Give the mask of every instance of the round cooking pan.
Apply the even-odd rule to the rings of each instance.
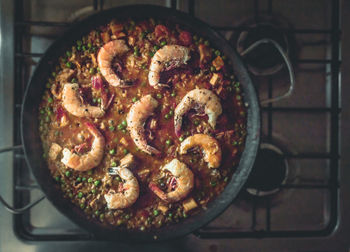
[[[76,24],[60,38],[52,44],[38,64],[26,90],[21,115],[21,132],[26,160],[43,192],[51,203],[61,212],[74,222],[94,235],[96,239],[124,241],[148,241],[168,239],[185,235],[203,226],[212,220],[225,210],[237,195],[247,179],[255,159],[260,140],[260,113],[258,100],[252,82],[242,61],[234,49],[216,32],[203,22],[182,12],[162,7],[145,5],[136,5],[116,8],[100,12]],[[54,182],[46,163],[42,156],[43,151],[39,133],[39,113],[38,109],[45,89],[45,84],[59,57],[79,39],[91,30],[107,23],[114,18],[120,19],[131,18],[151,18],[168,20],[173,23],[181,24],[187,29],[209,40],[212,45],[224,53],[232,63],[233,71],[244,91],[244,101],[247,105],[247,133],[245,147],[238,166],[231,179],[222,193],[207,205],[207,209],[176,224],[146,231],[130,230],[105,226],[95,220],[88,220],[81,210],[68,200],[64,199],[61,192]]]

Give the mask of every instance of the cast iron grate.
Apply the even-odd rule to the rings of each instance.
[[[339,91],[340,81],[339,76],[340,62],[340,38],[341,34],[339,17],[340,13],[340,0],[333,0],[331,4],[331,29],[292,29],[285,31],[294,34],[329,34],[331,39],[331,59],[298,59],[297,63],[321,64],[330,66],[331,90],[331,102],[329,106],[309,108],[303,107],[276,107],[271,104],[262,108],[263,113],[267,113],[267,137],[272,139],[273,129],[273,112],[289,113],[296,112],[312,114],[327,114],[330,118],[329,136],[330,140],[330,151],[323,153],[306,153],[290,154],[290,157],[298,159],[321,159],[328,160],[330,167],[330,171],[328,183],[324,185],[304,185],[286,184],[281,186],[286,190],[293,188],[294,190],[307,189],[317,189],[328,190],[330,195],[329,206],[329,221],[325,228],[320,230],[272,230],[271,225],[271,205],[270,198],[265,197],[266,215],[266,225],[264,229],[256,228],[256,205],[253,201],[251,213],[252,225],[250,231],[213,231],[205,227],[195,232],[200,238],[250,238],[281,237],[285,238],[294,237],[312,237],[329,235],[334,229],[338,220],[338,196],[339,186],[338,181],[339,157],[339,115],[341,111],[339,97]],[[31,27],[69,27],[70,23],[62,22],[47,22],[24,20],[24,5],[23,0],[15,0],[15,7],[15,86],[15,129],[14,142],[17,146],[21,144],[19,124],[22,99],[30,74],[25,66],[25,60],[41,57],[41,53],[28,52],[23,49],[24,32]],[[34,233],[30,223],[30,211],[20,215],[14,215],[14,231],[23,240],[40,241],[52,240],[56,241],[71,240],[91,240],[94,236],[82,232],[80,233],[38,234]],[[14,175],[13,179],[14,189],[14,207],[21,207],[30,201],[30,190],[37,189],[35,185],[26,186],[20,182],[28,178],[23,171],[26,167],[23,155],[20,151],[15,151],[14,160]],[[248,29],[241,26],[233,27],[213,27],[219,31],[235,31]],[[185,1],[189,14],[195,15],[195,0]],[[103,9],[104,0],[95,0],[91,2],[95,11]],[[268,89],[268,94],[271,99],[273,91],[272,81],[270,79]],[[259,9],[258,0],[254,0],[255,8],[254,13],[258,15]],[[179,0],[170,0],[171,8],[176,8]],[[268,5],[270,14],[272,11],[272,0],[269,0]]]

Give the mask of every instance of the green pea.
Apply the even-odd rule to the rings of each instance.
[[[177,94],[173,91],[171,94],[171,97],[175,97],[176,95]]]
[[[209,41],[207,39],[205,42],[204,40],[204,45],[209,46]]]
[[[81,50],[81,46],[77,46],[77,50],[80,51]]]
[[[169,145],[171,145],[172,142],[169,138],[167,141],[166,139],[166,144]]]
[[[94,68],[90,68],[89,72],[90,74],[94,74],[95,70]]]
[[[69,198],[72,198],[73,196],[72,192],[71,194],[70,192],[68,195]]]
[[[86,177],[83,177],[82,180],[82,182],[85,182],[86,181]]]
[[[155,45],[153,46],[154,50],[158,50],[159,48],[159,46]]]
[[[173,116],[173,112],[174,114],[173,110],[171,110],[167,113],[171,116]]]
[[[92,99],[93,103],[96,103],[98,101],[96,100],[98,99],[94,98]]]
[[[45,117],[45,122],[50,122],[50,117],[48,116]]]
[[[189,217],[188,216],[184,211],[183,216],[185,218]]]
[[[53,72],[51,73],[53,77],[56,77],[56,72]]]
[[[241,96],[239,95],[237,95],[236,98],[237,100],[241,100]]]
[[[81,46],[82,45],[82,41],[80,40],[78,40],[77,43],[78,46]]]
[[[158,97],[156,98],[161,99],[162,98],[162,94],[159,93],[155,95]]]
[[[89,183],[92,183],[93,182],[93,178],[90,177],[88,180]]]
[[[50,88],[51,86],[50,82],[49,84],[48,82],[46,85],[46,88]]]
[[[58,183],[60,180],[60,176],[56,176],[55,179]]]
[[[87,49],[85,45],[83,45],[82,48],[83,51],[86,51]]]
[[[164,118],[167,119],[171,118],[170,117],[169,114],[165,114]]]
[[[45,110],[43,109],[41,109],[40,112],[41,114],[45,114]]]
[[[153,57],[154,56],[154,52],[153,51],[149,51],[149,56]]]
[[[49,115],[49,116],[53,113],[50,111],[51,110],[47,111],[47,115]]]
[[[238,144],[238,142],[237,141],[233,141],[232,145],[237,146]]]
[[[83,197],[83,193],[82,192],[78,192],[78,196],[77,194],[78,198],[82,198]]]
[[[120,123],[125,127],[127,126],[127,122],[128,121],[124,120]]]
[[[210,181],[210,185],[213,187],[215,187],[217,185],[216,181]]]
[[[128,150],[127,149],[123,149],[123,151],[124,155],[128,154]]]
[[[144,64],[140,66],[142,67],[141,68],[144,70],[148,67]]]
[[[201,123],[197,120],[195,120],[194,123],[195,126],[197,126]]]
[[[144,231],[145,229],[144,225],[143,227],[142,225],[140,228],[140,231]]]
[[[76,78],[72,78],[71,82],[73,83],[77,83],[77,79]]]
[[[179,139],[180,142],[184,141],[184,137],[182,135]]]
[[[66,53],[67,57],[71,57],[71,52],[70,51],[66,51]]]
[[[168,43],[166,41],[162,41],[160,44],[162,46],[164,46]]]
[[[81,182],[81,177],[79,177],[75,180],[78,182]]]
[[[159,214],[159,212],[156,208],[154,211],[153,209],[153,214],[154,216],[158,216]]]
[[[81,209],[84,209],[85,208],[85,204],[83,203],[81,203],[80,206]]]
[[[227,182],[228,181],[228,177],[225,177],[224,180],[224,182]]]
[[[117,164],[114,160],[111,164],[112,167],[116,167],[117,165]]]
[[[72,67],[72,63],[68,61],[66,64],[67,67],[70,68]]]
[[[220,54],[221,54],[219,50],[216,50],[215,53],[216,56],[220,56]]]
[[[54,102],[53,101],[53,98],[49,97],[48,97],[47,101],[50,103]]]
[[[116,130],[115,129],[115,127],[113,126],[109,126],[109,130],[112,131]]]
[[[210,69],[211,72],[214,72],[216,70],[214,66],[211,66]]]
[[[117,128],[120,130],[124,129],[124,126],[122,124],[118,124]]]
[[[240,82],[236,82],[234,85],[236,88],[240,86]]]
[[[133,101],[134,103],[138,100],[137,97],[133,97],[132,99],[132,103]]]
[[[127,133],[126,129],[123,129],[122,131],[125,135]]]
[[[174,215],[171,213],[169,213],[168,216],[171,217]]]
[[[101,98],[98,98],[97,101],[99,103],[101,103]]]
[[[99,210],[96,210],[95,213],[96,216],[99,216],[100,213]]]
[[[97,192],[95,191],[97,190],[93,189],[92,188],[91,193],[95,194]]]
[[[94,183],[95,186],[99,186],[101,183],[101,181],[100,180],[96,180]]]
[[[90,42],[87,44],[88,48],[91,48],[92,46],[92,44]]]
[[[91,171],[90,169],[87,173],[88,175],[92,175],[93,173],[92,169]]]
[[[117,180],[119,182],[123,181],[122,180],[120,177],[120,176],[117,175],[115,178],[115,180]]]
[[[116,154],[115,153],[115,149],[112,149],[108,152],[112,155]]]
[[[98,67],[97,67],[97,72],[101,73],[100,72],[100,68]]]

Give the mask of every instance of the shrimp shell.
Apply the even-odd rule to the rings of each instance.
[[[208,135],[204,134],[197,134],[188,137],[181,143],[179,153],[182,154],[186,154],[188,150],[196,146],[198,146],[202,148],[204,153],[204,161],[208,162],[208,167],[211,168],[218,168],[220,165],[222,154],[221,149],[217,140],[214,138]]]
[[[158,102],[150,95],[146,95],[140,99],[140,100],[133,104],[127,116],[127,121],[128,129],[130,132],[131,137],[138,148],[143,151],[149,154],[159,154],[160,151],[153,147],[147,144],[145,133],[144,125],[146,120],[153,112],[158,105]]]
[[[134,204],[138,198],[139,196],[139,186],[138,182],[136,178],[130,170],[124,167],[118,167],[114,168],[118,175],[125,181],[123,184],[123,192],[116,192],[115,190],[111,189],[104,195],[107,205],[109,209],[123,209],[128,207]]]
[[[99,165],[102,160],[104,152],[105,140],[102,134],[98,130],[92,123],[85,123],[89,131],[94,137],[91,148],[90,152],[87,153],[81,156],[71,152],[69,149],[65,148],[62,150],[63,156],[61,162],[70,168],[79,171],[86,171],[91,169]]]
[[[105,112],[102,108],[96,106],[92,106],[88,104],[84,104],[82,98],[79,94],[78,90],[80,86],[76,83],[67,83],[64,85],[63,92],[63,101],[62,103],[64,108],[70,113],[75,116],[79,117],[83,117],[100,118],[104,116]]]
[[[195,89],[188,92],[177,106],[175,110],[174,117],[174,126],[176,135],[180,135],[183,117],[190,109],[196,109],[204,107],[204,111],[208,116],[208,122],[212,128],[215,128],[217,119],[219,115],[221,115],[222,111],[222,107],[219,99],[212,91],[205,89]]]
[[[166,45],[157,51],[151,59],[151,63],[149,68],[149,72],[148,79],[151,86],[157,89],[169,85],[165,84],[159,83],[160,73],[165,70],[169,67],[174,68],[184,64],[190,59],[189,50],[187,47],[176,45]]]
[[[104,45],[99,51],[97,59],[101,74],[103,75],[107,82],[113,86],[123,88],[130,87],[130,85],[123,80],[116,74],[112,68],[112,62],[114,58],[114,57],[121,56],[125,54],[129,51],[129,47],[126,44],[124,40],[112,40]]]

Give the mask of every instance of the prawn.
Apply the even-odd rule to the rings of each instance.
[[[140,100],[133,104],[127,116],[127,121],[128,129],[130,133],[131,137],[138,148],[143,151],[149,154],[159,154],[160,151],[153,147],[147,144],[147,141],[145,136],[145,132],[144,125],[146,120],[153,112],[158,105],[158,102],[150,95],[146,95],[140,99]]]
[[[86,171],[91,169],[97,166],[101,161],[103,157],[105,142],[105,140],[103,136],[95,126],[91,123],[87,122],[85,124],[90,133],[94,136],[94,140],[93,140],[90,152],[80,156],[76,154],[71,152],[69,149],[65,148],[62,150],[63,156],[61,162],[70,168],[79,171]]]
[[[216,121],[218,117],[222,112],[222,107],[219,99],[212,91],[205,89],[195,89],[190,91],[185,95],[181,101],[176,107],[174,115],[174,126],[176,135],[179,136],[181,133],[181,129],[183,117],[190,109],[194,109],[198,110],[204,107],[204,111],[208,116],[208,122],[213,129],[216,125]]]
[[[204,134],[197,134],[188,137],[181,143],[179,151],[180,154],[186,154],[188,150],[196,146],[200,146],[203,150],[204,156],[204,161],[208,162],[208,167],[211,168],[218,168],[220,165],[222,154],[221,149],[217,140],[214,138],[208,135]]]
[[[109,209],[121,209],[129,207],[135,203],[139,196],[139,184],[136,178],[130,170],[124,167],[115,167],[114,170],[116,174],[120,176],[121,179],[125,181],[117,192],[115,190],[111,189],[104,195],[107,205]]]
[[[187,47],[176,45],[166,45],[157,51],[151,59],[151,63],[149,68],[149,72],[148,79],[151,86],[157,89],[163,86],[168,86],[165,84],[159,83],[160,78],[160,74],[162,71],[177,67],[184,64],[190,59],[189,50]]]
[[[175,185],[175,189],[167,193],[161,190],[156,184],[152,182],[149,184],[149,188],[161,199],[168,202],[176,202],[181,200],[185,198],[189,194],[192,189],[194,185],[194,176],[191,170],[187,166],[187,165],[181,162],[177,159],[173,159],[173,160],[165,165],[162,169],[169,171],[173,175],[175,179],[175,183],[172,180],[171,185],[172,188],[174,183]]]
[[[130,83],[127,82],[121,79],[115,72],[112,68],[112,62],[114,58],[114,57],[118,57],[123,55],[127,53],[129,51],[129,47],[126,44],[124,40],[114,40],[105,44],[99,51],[97,59],[99,67],[101,73],[109,84],[116,87],[122,87],[120,88],[130,87]]]
[[[75,116],[80,117],[85,117],[100,118],[104,116],[105,112],[102,108],[95,106],[84,104],[83,98],[82,97],[79,93],[79,85],[76,83],[68,83],[64,85],[63,92],[63,101],[62,103],[64,108],[70,113]]]

